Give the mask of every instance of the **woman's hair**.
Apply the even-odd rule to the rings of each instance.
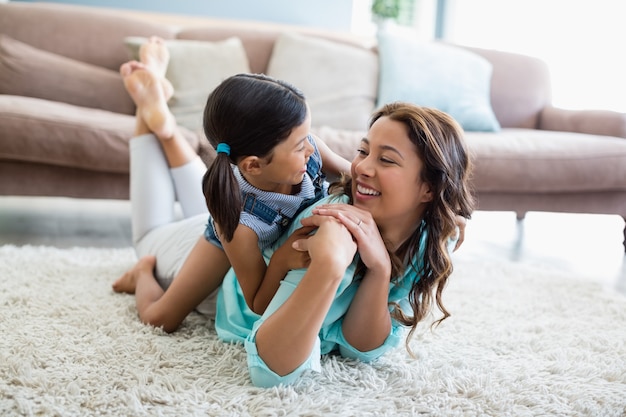
[[[414,282],[409,294],[409,300],[414,314],[408,315],[397,306],[392,313],[394,318],[411,329],[407,339],[407,345],[417,325],[430,311],[434,300],[444,316],[434,323],[439,323],[449,316],[441,300],[442,291],[453,269],[447,246],[449,238],[456,234],[456,215],[469,219],[474,209],[474,199],[471,192],[470,179],[472,165],[464,139],[464,132],[458,123],[449,115],[439,110],[401,102],[396,102],[385,105],[373,114],[370,123],[370,127],[383,116],[405,124],[409,138],[416,146],[418,155],[424,163],[420,179],[429,185],[434,198],[428,203],[424,213],[423,221],[410,238],[405,241],[395,253],[391,253],[392,265],[392,277],[401,277],[406,267],[416,268],[419,279]],[[417,259],[420,249],[421,236],[425,233],[426,237],[423,262]],[[350,183],[343,183],[338,189],[350,190]],[[405,265],[406,259],[410,259],[410,265]]]
[[[228,144],[231,153],[219,152],[203,178],[202,187],[208,209],[227,242],[232,239],[239,222],[242,205],[241,191],[235,176],[232,171],[231,164],[236,164],[240,159],[248,156],[267,157],[270,161],[274,147],[288,138],[294,128],[300,125],[305,121],[308,111],[304,95],[297,89],[288,83],[260,74],[237,74],[226,79],[209,95],[204,111],[204,133],[214,147],[221,143]]]

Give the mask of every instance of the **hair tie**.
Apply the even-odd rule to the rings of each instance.
[[[226,143],[225,143],[222,142],[217,145],[216,151],[219,155],[219,153],[223,153],[229,156],[230,154],[230,146]]]

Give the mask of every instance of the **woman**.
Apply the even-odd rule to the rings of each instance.
[[[460,126],[448,115],[440,111],[404,103],[393,103],[384,106],[373,115],[367,136],[363,139],[351,167],[351,176],[338,187],[339,192],[304,211],[293,223],[286,236],[291,235],[300,226],[317,228],[316,233],[308,239],[284,238],[276,242],[275,249],[291,242],[294,248],[308,251],[310,262],[307,269],[289,271],[262,317],[254,314],[246,307],[236,278],[232,271],[226,275],[217,300],[216,330],[224,341],[243,341],[248,354],[248,364],[254,385],[267,386],[291,383],[307,369],[320,370],[320,355],[338,350],[341,355],[366,361],[379,357],[402,340],[404,327],[410,329],[406,341],[435,303],[443,314],[442,321],[449,315],[441,300],[442,291],[452,271],[450,255],[457,232],[458,217],[470,218],[474,205],[469,186],[471,164]],[[269,258],[272,251],[266,251],[265,256]]]

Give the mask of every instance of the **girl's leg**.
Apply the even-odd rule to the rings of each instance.
[[[217,288],[230,265],[223,251],[208,242],[201,236],[206,222],[206,213],[175,222],[173,205],[177,193],[183,196],[190,194],[194,189],[188,187],[190,183],[196,183],[195,194],[200,195],[200,180],[206,168],[200,159],[178,131],[173,118],[167,107],[163,89],[154,73],[136,63],[121,69],[126,87],[137,105],[137,133],[156,132],[156,135],[148,134],[131,139],[131,189],[133,232],[138,254],[146,253],[134,267],[113,284],[114,291],[135,293],[137,308],[142,321],[172,331],[177,328],[190,311]],[[198,209],[198,204],[192,211],[207,212],[202,198],[202,209]],[[181,191],[176,187],[176,180],[181,186]]]
[[[188,314],[204,300],[207,304],[208,314],[214,316],[215,297],[210,297],[220,285],[222,278],[230,268],[230,264],[224,252],[219,248],[201,237],[186,258],[179,272],[166,291],[156,282],[153,271],[155,266],[156,257],[150,255],[142,257],[136,265],[121,278],[120,282],[134,290],[137,308],[140,319],[144,323],[163,328],[167,333],[176,330]],[[128,292],[125,287],[120,287],[120,292]]]
[[[123,65],[120,70],[123,77],[126,88],[137,106],[137,117],[136,136],[152,132],[159,140],[163,154],[168,165],[172,170],[172,176],[177,197],[185,217],[208,212],[202,193],[199,191],[202,177],[206,170],[206,166],[178,129],[175,118],[170,111],[167,102],[173,93],[172,85],[164,78],[169,60],[169,53],[163,41],[157,37],[152,37],[140,47],[140,56],[141,62],[132,61]]]

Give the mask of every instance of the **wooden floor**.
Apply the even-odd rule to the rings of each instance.
[[[618,216],[529,212],[523,221],[517,221],[513,212],[489,212],[477,211],[468,224],[465,243],[455,255],[459,258],[494,260],[510,260],[524,264],[552,266],[601,283],[607,287],[626,294],[626,259],[624,254],[623,237],[624,221]],[[83,246],[96,247],[131,247],[130,218],[130,206],[128,201],[99,200],[84,200],[60,198],[0,197],[0,244],[27,245],[41,245],[61,247]]]

